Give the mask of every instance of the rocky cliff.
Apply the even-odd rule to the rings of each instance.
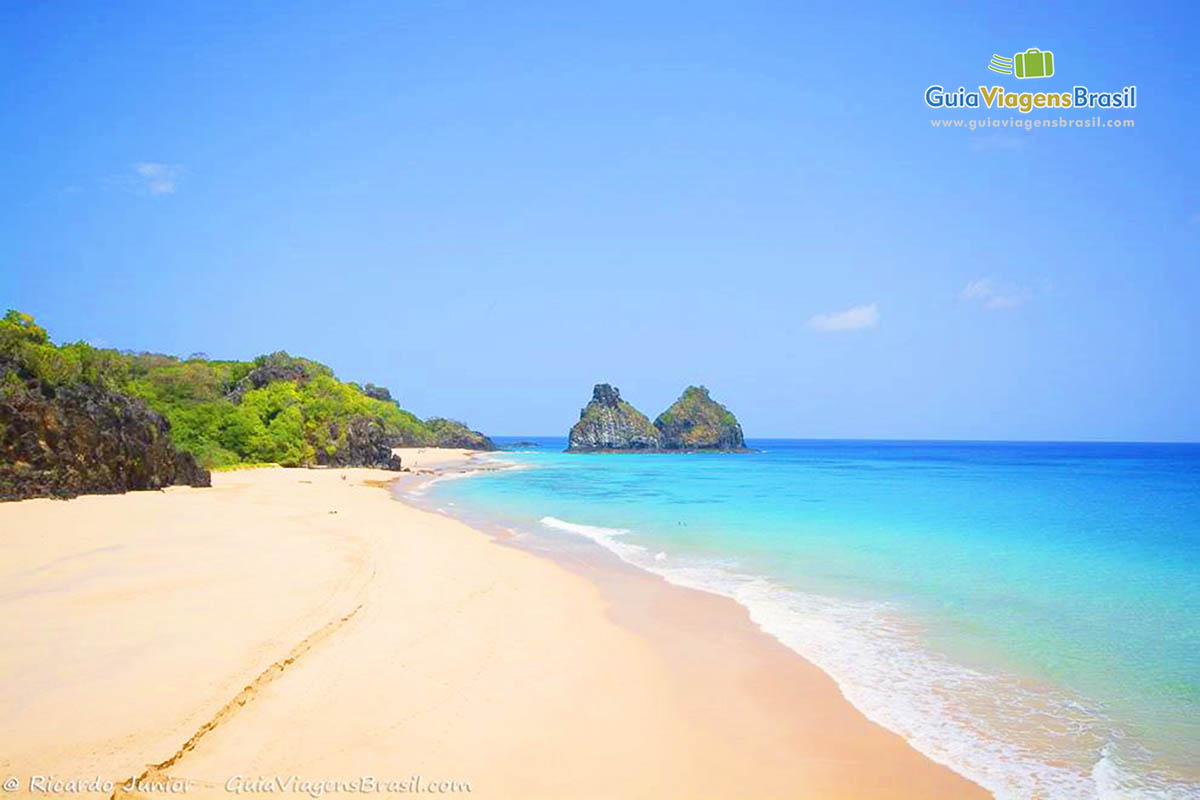
[[[654,424],[660,434],[661,448],[675,450],[745,450],[745,445],[742,430],[736,418],[727,408],[711,399],[707,387],[689,386],[673,404],[657,418]]]
[[[659,433],[646,416],[620,398],[618,389],[607,384],[597,384],[594,388],[592,400],[581,411],[579,420],[570,430],[568,451],[641,450],[660,448]]]
[[[392,456],[392,448],[406,444],[397,437],[390,435],[378,420],[364,416],[355,416],[343,421],[334,420],[328,423],[330,446],[315,448],[316,463],[321,466],[344,467],[368,467],[400,470],[400,461]]]
[[[210,486],[210,473],[198,467],[193,456],[174,448],[166,420],[140,400],[90,383],[51,386],[35,378],[14,361],[0,358],[0,499],[11,500],[45,496],[68,497],[84,493],[115,493],[173,485]]]
[[[455,448],[486,451],[493,451],[497,448],[490,438],[478,431],[470,429],[463,422],[442,418],[430,418],[423,421],[435,438],[435,445],[439,447]]]

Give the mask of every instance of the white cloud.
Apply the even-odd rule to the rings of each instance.
[[[832,332],[838,332],[865,329],[876,327],[879,321],[879,312],[877,302],[866,305],[858,306],[842,311],[819,314],[812,316],[808,323],[810,327],[823,331]]]
[[[141,162],[134,165],[134,169],[144,190],[150,194],[155,195],[171,194],[175,192],[181,169],[176,165],[153,162]]]
[[[993,291],[992,287],[991,280],[987,278],[981,278],[976,280],[969,282],[959,295],[961,299],[968,300],[981,299],[989,297]]]
[[[1015,284],[997,284],[991,279],[986,277],[970,281],[959,294],[960,299],[967,301],[980,302],[985,309],[1000,310],[1017,308],[1029,300],[1031,293],[1029,289],[1023,286]]]

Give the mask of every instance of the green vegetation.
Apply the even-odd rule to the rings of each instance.
[[[10,310],[0,322],[0,368],[6,362],[17,369],[4,369],[0,393],[29,391],[33,380],[48,388],[86,382],[140,398],[168,420],[174,445],[193,454],[203,467],[227,467],[241,464],[274,463],[290,466],[317,463],[348,463],[368,451],[402,445],[436,445],[448,433],[443,419],[426,423],[398,406],[386,389],[368,383],[366,389],[338,380],[327,366],[282,352],[259,357],[252,362],[210,360],[198,354],[183,360],[167,355],[99,349],[82,342],[56,345],[30,315]]]
[[[52,344],[46,331],[36,324],[32,316],[15,311],[9,310],[0,322],[0,357],[14,362],[50,387],[79,382],[92,383],[115,389],[128,377],[125,358],[114,351],[96,349],[83,342],[58,346]],[[14,373],[6,372],[2,389],[5,393],[20,391],[24,385]]]

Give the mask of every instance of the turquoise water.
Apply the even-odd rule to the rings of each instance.
[[[871,718],[898,732],[923,751],[1005,797],[1200,797],[1200,445],[794,441],[756,440],[754,454],[654,455],[566,455],[562,439],[538,439],[543,448],[497,456],[527,467],[437,483],[426,489],[429,503],[498,515],[516,530],[545,539],[588,537],[626,560],[678,583],[725,594],[745,604],[759,625],[833,675],[845,695]]]

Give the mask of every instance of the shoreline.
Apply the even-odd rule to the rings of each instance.
[[[825,702],[842,702],[862,723],[898,740],[920,759],[950,772],[983,797],[993,797],[991,792],[952,765],[926,753],[881,722],[871,718],[848,698],[834,676],[755,621],[753,610],[731,596],[709,587],[679,583],[656,571],[631,560],[583,533],[572,531],[569,545],[558,541],[548,542],[540,530],[516,529],[500,523],[487,512],[445,508],[425,498],[425,488],[447,478],[457,479],[505,469],[528,469],[527,465],[503,461],[504,451],[478,454],[481,459],[498,459],[493,465],[455,470],[423,481],[401,477],[392,483],[393,495],[401,503],[456,519],[492,538],[498,544],[548,561],[598,587],[608,605],[608,615],[613,621],[648,639],[673,659],[672,668],[684,673],[693,666],[699,637],[680,632],[708,628],[707,634],[725,641],[736,640],[747,650],[747,660],[777,661],[785,674],[790,669],[805,674],[803,680],[825,685]],[[673,611],[666,619],[644,613],[649,609]],[[816,796],[841,796],[832,786]],[[879,789],[865,797],[893,796]],[[800,719],[812,705],[810,700],[796,716]],[[617,454],[648,451],[590,451]],[[954,796],[976,796],[965,789]],[[553,529],[563,530],[558,519]],[[669,453],[714,451],[673,451]]]
[[[397,501],[387,486],[396,474],[360,469],[294,470],[267,469],[215,474],[213,487],[0,505],[0,525],[10,532],[4,564],[2,692],[11,713],[0,739],[0,765],[8,774],[187,780],[193,796],[224,796],[229,776],[299,775],[328,781],[360,775],[470,781],[472,797],[868,797],[989,796],[981,788],[932,761],[854,709],[826,674],[757,628],[733,600],[675,586],[626,566],[586,574],[503,543],[450,517]],[[427,454],[430,474],[453,474],[469,457]]]

